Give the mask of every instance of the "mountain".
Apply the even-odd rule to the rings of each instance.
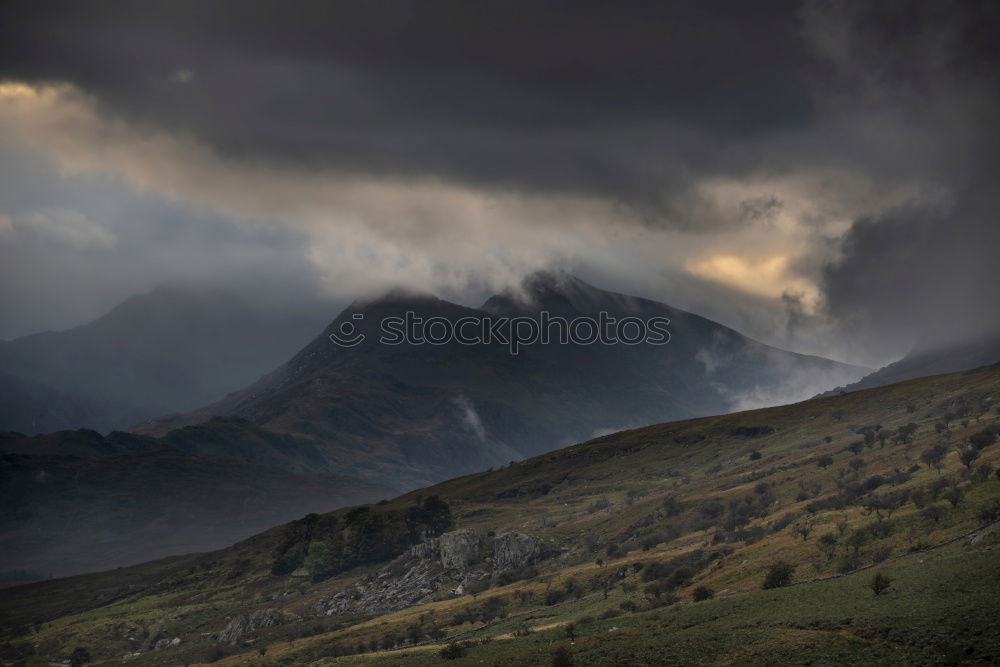
[[[304,514],[392,496],[399,491],[384,485],[312,470],[316,454],[310,443],[300,443],[290,436],[268,433],[244,421],[220,419],[155,438],[114,431],[107,436],[88,430],[66,431],[34,436],[11,433],[0,434],[0,537],[6,547],[0,555],[0,571],[27,570],[42,574],[68,575],[175,554],[216,549],[264,529]]]
[[[569,275],[543,273],[529,277],[519,289],[492,297],[480,308],[467,308],[429,295],[395,291],[375,300],[355,302],[290,361],[244,389],[200,410],[153,420],[135,429],[141,433],[158,434],[220,415],[240,417],[266,429],[313,441],[329,461],[326,468],[366,479],[392,479],[405,488],[413,488],[459,474],[501,465],[602,433],[660,421],[727,412],[734,408],[793,400],[862,375],[865,370],[820,358],[790,353],[756,342],[710,320],[649,300],[603,291]],[[499,340],[467,345],[452,339],[442,344],[382,344],[382,322],[411,313],[444,329],[465,321],[470,334],[508,318],[527,318],[541,325],[543,311],[566,319],[597,318],[602,311],[617,318],[669,318],[669,344],[559,344],[556,328],[548,344],[528,344],[512,355],[509,344]],[[356,326],[367,338],[353,347],[338,346],[329,337]]]
[[[85,427],[105,432],[168,412],[191,409],[217,399],[254,380],[284,360],[309,339],[328,317],[317,305],[285,308],[254,306],[235,293],[165,285],[145,294],[132,296],[96,321],[64,331],[40,333],[0,342],[0,429],[31,434]]]
[[[661,424],[604,436],[494,470],[463,476],[380,503],[302,517],[216,552],[175,557],[112,571],[8,588],[0,598],[0,660],[61,661],[81,646],[98,662],[128,658],[129,664],[442,664],[706,664],[994,664],[1000,660],[1000,478],[1000,421],[996,400],[1000,387],[1000,365],[769,408]]]
[[[901,359],[885,366],[865,376],[856,382],[836,390],[851,391],[890,384],[914,378],[947,373],[993,364],[1000,361],[1000,334],[996,333],[945,345],[919,346]]]

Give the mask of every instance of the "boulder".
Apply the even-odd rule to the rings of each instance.
[[[454,569],[463,570],[479,559],[480,543],[478,534],[473,529],[464,529],[442,534],[438,539],[442,566],[448,570]]]
[[[409,556],[426,560],[434,560],[440,558],[440,543],[438,538],[433,538],[412,546],[409,551]]]
[[[217,641],[235,644],[240,641],[244,636],[261,629],[284,623],[285,618],[281,611],[273,609],[264,609],[255,611],[248,615],[240,615],[233,618],[224,630],[217,635]]]
[[[519,532],[511,532],[497,536],[493,543],[493,563],[494,573],[520,569],[532,564],[542,553],[542,544],[538,538]]]

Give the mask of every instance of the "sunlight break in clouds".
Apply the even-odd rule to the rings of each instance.
[[[512,284],[524,274],[540,268],[588,266],[610,275],[634,276],[645,265],[658,274],[665,267],[772,301],[779,312],[783,294],[799,294],[805,313],[814,314],[820,301],[816,271],[835,249],[828,241],[841,235],[863,207],[906,199],[907,191],[879,191],[859,178],[839,171],[801,169],[793,174],[759,174],[740,179],[704,178],[679,198],[677,224],[650,224],[624,204],[595,197],[469,186],[434,178],[381,177],[223,157],[190,136],[137,125],[105,114],[95,100],[69,84],[31,85],[17,81],[0,84],[0,125],[20,141],[56,161],[65,178],[94,173],[111,175],[129,189],[217,213],[237,225],[259,227],[284,226],[306,234],[312,240],[304,258],[336,294],[357,296],[401,283],[433,291],[459,289],[473,282],[496,288]],[[94,228],[82,219],[76,235],[85,239]],[[657,297],[674,301],[672,287],[660,285]]]

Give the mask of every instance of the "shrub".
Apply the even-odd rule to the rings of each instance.
[[[553,654],[551,662],[552,667],[571,667],[575,664],[571,651],[565,646],[559,646]]]
[[[710,599],[714,597],[714,590],[705,586],[697,586],[692,593],[693,600],[697,602]]]
[[[767,589],[771,589],[786,586],[791,582],[792,575],[794,571],[794,566],[783,561],[778,561],[770,566],[764,580],[762,588]]]
[[[887,593],[893,580],[889,576],[880,572],[875,574],[869,584],[869,587],[873,592],[876,597]]]
[[[566,598],[566,591],[558,589],[554,589],[547,592],[544,599],[544,605],[551,606],[560,603]]]
[[[460,643],[453,641],[441,649],[439,653],[440,657],[447,660],[452,660],[464,657],[466,653],[465,647]]]
[[[74,666],[74,667],[81,666],[91,661],[91,656],[88,650],[82,646],[75,648],[70,657],[70,664]]]
[[[872,550],[871,555],[873,563],[882,563],[890,557],[892,549],[888,546],[881,546]]]
[[[930,505],[921,511],[921,516],[935,524],[940,522],[943,519],[947,517],[948,513],[947,508],[941,505]]]

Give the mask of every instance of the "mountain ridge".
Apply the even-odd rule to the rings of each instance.
[[[596,432],[684,417],[725,412],[735,404],[737,395],[784,390],[791,375],[813,382],[825,374],[860,377],[862,369],[819,358],[778,350],[696,315],[655,302],[597,289],[574,277],[538,273],[525,281],[526,291],[547,303],[526,305],[507,294],[495,295],[479,309],[455,304],[425,293],[395,290],[375,298],[355,301],[295,356],[258,381],[202,409],[145,422],[132,430],[155,435],[224,414],[245,418],[265,428],[314,440],[329,451],[331,463],[362,477],[378,474],[380,464],[417,487],[458,472],[472,472],[551,449]],[[412,312],[425,319],[493,321],[499,316],[538,314],[545,304],[559,306],[556,315],[591,316],[603,309],[614,315],[670,318],[671,341],[666,345],[526,345],[514,357],[502,343],[464,345],[451,341],[438,345],[380,345],[380,322]],[[329,337],[343,332],[365,333],[365,341],[353,347],[339,347]]]

